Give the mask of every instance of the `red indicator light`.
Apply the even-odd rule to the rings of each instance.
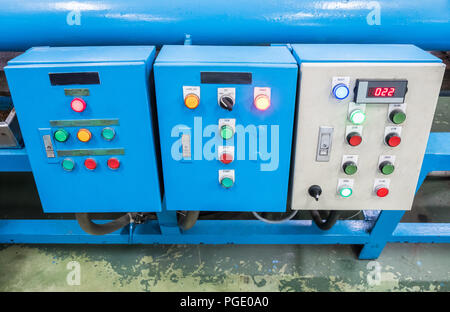
[[[73,111],[77,112],[81,112],[85,110],[86,108],[86,103],[83,99],[79,98],[74,98],[71,102],[71,107]]]
[[[392,133],[386,136],[386,143],[391,147],[395,147],[399,145],[401,142],[401,138],[396,134]]]
[[[368,97],[393,97],[395,94],[396,88],[392,87],[378,87],[374,88],[369,88],[368,91]]]
[[[380,187],[382,188],[377,189],[376,194],[379,197],[384,197],[388,195],[389,194],[389,190],[385,187]]]
[[[110,158],[109,160],[108,158],[107,164],[110,169],[115,170],[119,168],[120,166],[120,161],[116,158]]]
[[[347,139],[348,143],[352,146],[357,146],[361,144],[362,140],[362,137],[357,133],[353,132],[349,134],[348,133]]]
[[[91,158],[87,158],[84,163],[85,167],[90,170],[92,170],[96,169],[97,165],[96,161],[95,160]]]
[[[220,155],[220,161],[225,164],[228,164],[232,162],[233,161],[233,157],[232,155],[227,153],[224,153]]]

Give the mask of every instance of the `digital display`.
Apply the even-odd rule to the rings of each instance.
[[[374,80],[357,79],[355,89],[355,103],[374,104],[383,104],[404,103],[405,97],[407,90],[407,80],[392,80],[372,79]]]
[[[375,88],[368,88],[368,91],[367,96],[370,97],[394,97],[395,95],[396,88],[394,87],[377,87]]]

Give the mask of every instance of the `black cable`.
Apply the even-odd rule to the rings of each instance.
[[[194,226],[198,219],[200,212],[198,211],[182,211],[177,214],[178,216],[178,223],[179,227],[183,230],[188,230],[192,228]]]
[[[103,235],[111,233],[116,231],[122,228],[132,222],[134,214],[132,213],[128,213],[110,222],[103,224],[97,224],[92,222],[92,218],[89,213],[76,213],[76,218],[81,228],[86,232],[93,235]]]
[[[335,210],[330,211],[327,218],[326,219],[322,219],[321,214],[318,210],[311,210],[310,212],[313,220],[318,227],[322,230],[328,230],[334,226],[339,217],[339,211]],[[323,216],[326,213],[322,213]]]

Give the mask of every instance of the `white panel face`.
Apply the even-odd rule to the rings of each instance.
[[[317,210],[410,210],[411,208],[444,72],[444,65],[436,63],[302,63],[300,79],[295,159],[292,189],[292,209]],[[408,80],[405,104],[365,104],[362,110],[366,118],[361,124],[355,125],[349,119],[349,112],[358,105],[351,104],[355,98],[354,91],[357,79],[372,80]],[[333,128],[328,161],[324,161],[317,157],[318,152],[319,132],[324,129]],[[339,101],[332,93],[333,81],[337,77],[349,77],[349,97]],[[396,108],[406,113],[406,121],[395,125],[389,118],[389,113]],[[397,147],[390,147],[385,142],[385,136],[392,130],[397,132],[402,141]],[[345,136],[352,131],[361,132],[362,142],[357,146],[351,146]],[[356,173],[346,174],[343,168],[344,160],[352,161],[352,156],[357,168]],[[308,194],[308,188],[313,185],[320,185],[322,193],[317,201]],[[389,174],[383,174],[380,169],[381,162],[391,160],[395,170]],[[347,197],[341,196],[339,190],[345,179],[350,181],[351,195]],[[350,192],[346,189],[341,193],[347,196]],[[385,167],[386,173],[390,172],[391,167]],[[353,172],[355,167],[349,167],[348,171]],[[360,122],[362,116],[356,116]]]

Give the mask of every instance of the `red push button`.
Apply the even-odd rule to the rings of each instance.
[[[387,135],[385,139],[387,145],[394,147],[398,146],[401,142],[401,138],[395,133],[391,133]]]
[[[388,188],[384,187],[383,187],[376,189],[376,195],[379,197],[384,197],[388,195],[389,193],[389,192]]]
[[[86,103],[83,99],[79,98],[74,98],[71,102],[71,106],[72,110],[79,113],[80,112],[84,111],[86,108]]]
[[[228,164],[232,162],[233,160],[233,155],[232,155],[228,153],[222,153],[220,156],[220,161],[224,164]]]
[[[96,169],[97,165],[97,164],[95,160],[91,158],[87,158],[84,162],[85,167],[90,170],[92,170]]]
[[[362,138],[360,134],[355,132],[352,132],[347,135],[347,139],[348,143],[352,146],[358,146],[362,142]]]
[[[107,164],[110,169],[115,170],[119,168],[120,166],[120,161],[116,158],[110,158],[109,160],[108,158]]]

